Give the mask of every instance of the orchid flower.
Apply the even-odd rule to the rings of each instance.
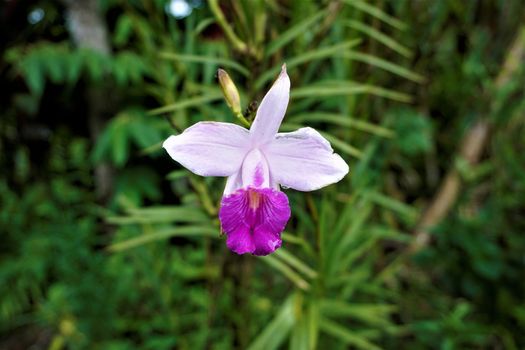
[[[284,64],[280,75],[263,99],[256,113],[255,119],[249,130],[235,124],[220,122],[198,122],[177,136],[171,136],[164,142],[163,146],[172,158],[197,175],[227,177],[226,185],[222,199],[219,214],[222,230],[227,236],[226,243],[229,249],[238,254],[269,255],[282,245],[281,234],[291,214],[288,197],[280,190],[280,186],[301,191],[312,191],[339,181],[349,172],[348,165],[331,147],[329,142],[314,129],[306,127],[287,133],[277,133],[285,114],[289,100],[290,81]]]

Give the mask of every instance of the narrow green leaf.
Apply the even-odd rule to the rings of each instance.
[[[327,256],[327,260],[326,264],[329,269],[329,275],[333,275],[338,273],[342,270],[344,271],[347,266],[341,264],[340,262],[346,258],[350,249],[360,241],[360,236],[361,230],[372,213],[373,206],[369,201],[361,200],[357,205],[353,205],[349,207],[352,211],[352,221],[350,222],[350,226],[344,228],[343,232],[338,237],[339,239],[331,241],[329,253]]]
[[[345,3],[382,21],[390,25],[395,28],[403,31],[407,28],[406,24],[382,11],[382,10],[364,1],[356,0],[344,0]]]
[[[291,243],[300,245],[304,245],[308,244],[304,239],[296,236],[289,233],[284,232],[283,231],[282,236],[283,241]]]
[[[320,312],[317,298],[315,298],[310,301],[308,308],[307,317],[308,321],[309,347],[312,350],[317,349],[317,346],[320,328],[319,322],[320,316]]]
[[[288,251],[282,248],[275,251],[274,255],[282,260],[299,271],[303,273],[307,276],[312,279],[317,277],[317,272],[311,268],[302,261],[296,257]]]
[[[332,86],[324,84],[319,84],[311,86],[297,88],[291,92],[291,98],[314,98],[319,99],[325,96],[352,95],[363,94],[369,94],[401,102],[408,103],[412,101],[412,97],[409,95],[395,91],[372,85],[356,83],[348,83],[344,84],[337,84],[336,86]]]
[[[373,191],[367,191],[363,192],[363,196],[373,202],[383,207],[391,210],[400,214],[404,217],[411,223],[415,223],[415,222],[419,216],[419,211],[411,206],[406,204],[391,197],[386,196],[380,193]]]
[[[360,43],[360,39],[355,39],[327,47],[323,47],[310,51],[304,53],[286,60],[288,71],[299,65],[310,61],[333,57],[334,55],[339,54],[345,50],[355,47]],[[263,73],[255,82],[255,88],[258,90],[262,88],[264,84],[273,78],[276,77],[281,68],[277,66]]]
[[[255,340],[249,345],[248,350],[268,350],[277,349],[284,341],[290,332],[296,321],[295,313],[294,312],[296,298],[293,294],[284,302],[274,319],[266,326]]]
[[[215,21],[215,19],[211,17],[209,17],[204,19],[196,25],[194,32],[194,35],[198,35],[199,34],[210,25],[214,23]]]
[[[173,104],[157,108],[149,111],[149,115],[158,115],[179,110],[186,109],[192,107],[199,106],[199,105],[208,103],[222,98],[222,93],[208,93],[207,95],[189,98],[180,100]]]
[[[357,158],[361,158],[362,152],[356,148],[345,142],[326,132],[319,131],[319,133],[329,141],[331,142],[333,146],[341,151],[350,155]],[[280,131],[286,132],[293,131],[305,127],[299,124],[283,123],[281,126]]]
[[[167,174],[166,179],[171,180],[175,180],[186,177],[190,174],[189,173],[186,169],[182,169],[180,170],[176,170],[171,172]]]
[[[269,255],[261,258],[260,259],[280,272],[292,282],[300,289],[304,290],[308,290],[310,287],[309,283],[306,281],[296,272],[287,265],[273,256]]]
[[[353,146],[345,142],[326,132],[320,132],[334,147],[349,155],[350,155],[356,158],[361,158],[362,154],[362,152]]]
[[[381,32],[373,27],[359,21],[351,20],[344,22],[347,26],[364,34],[374,39],[393,50],[397,52],[403,56],[408,58],[412,56],[412,52],[407,48],[399,43],[389,36]]]
[[[395,136],[395,133],[391,130],[375,124],[356,119],[350,116],[340,114],[319,112],[313,112],[313,113],[294,115],[286,118],[291,123],[295,123],[314,122],[329,123],[345,127],[353,128],[373,134],[378,136],[391,138]]]
[[[376,235],[369,234],[365,236],[359,233],[355,234],[354,232],[355,239],[352,245],[347,247],[348,253],[342,254],[338,260],[340,270],[351,269],[352,267],[362,263],[360,259],[364,258],[370,252],[380,239],[380,237]]]
[[[106,249],[111,252],[118,252],[161,240],[165,240],[171,237],[199,237],[203,236],[219,238],[219,232],[217,228],[210,226],[183,226],[181,227],[177,227],[160,230],[158,230],[153,233],[143,235],[120,242],[115,243],[107,247]]]
[[[409,243],[413,240],[414,236],[409,233],[402,232],[390,227],[378,225],[370,225],[370,230],[373,234],[382,238],[391,240],[403,243]]]
[[[372,279],[370,270],[363,268],[352,271],[343,273],[339,272],[327,280],[327,285],[331,288],[339,288],[346,287],[346,296],[350,297],[353,292],[356,288],[361,288],[366,285],[370,284],[370,280]],[[349,271],[347,268],[345,271]]]
[[[319,131],[319,133],[332,143],[333,146],[341,151],[350,155],[356,158],[361,158],[362,152],[356,148],[345,142],[326,132]],[[299,124],[283,123],[281,126],[280,130],[284,132],[285,131],[293,131],[305,127]]]
[[[423,83],[426,79],[424,77],[409,70],[403,67],[373,55],[356,52],[346,52],[341,55],[342,57],[365,63],[382,69],[415,82],[419,83]]]
[[[288,29],[274,40],[271,41],[267,47],[265,55],[266,57],[270,56],[278,50],[293,40],[297,37],[307,32],[311,35],[314,34],[310,31],[320,27],[314,24],[326,15],[326,10],[323,10],[316,13],[312,16],[296,24]]]
[[[396,309],[395,305],[383,304],[352,304],[339,300],[325,299],[320,302],[321,313],[329,318],[342,317],[356,319],[377,327],[386,326],[390,325],[389,317]]]
[[[234,61],[222,58],[212,57],[208,56],[188,55],[171,53],[165,52],[160,53],[160,57],[167,60],[186,62],[206,63],[213,64],[224,67],[228,67],[233,69],[237,71],[247,77],[251,76],[249,70],[240,64]]]
[[[293,327],[290,341],[290,345],[289,350],[301,350],[312,349],[309,345],[309,335],[308,322],[307,315],[303,315],[302,310],[298,310],[302,313],[297,315],[297,321]]]
[[[108,223],[121,225],[143,223],[158,223],[181,222],[206,222],[208,219],[206,215],[197,208],[187,207],[176,207],[165,206],[161,207],[153,207],[133,209],[127,209],[129,216],[117,217],[109,217],[106,219]]]
[[[175,219],[206,220],[206,215],[197,208],[191,207],[169,206],[159,206],[156,207],[130,208],[126,210],[130,215],[139,215],[153,217],[169,217]]]
[[[322,318],[320,322],[320,327],[323,332],[336,338],[340,340],[346,344],[352,345],[360,349],[371,350],[381,350],[381,348],[371,342],[363,336],[355,333],[341,325],[330,320],[326,318]]]
[[[153,144],[152,145],[141,150],[140,155],[147,155],[152,154],[161,150],[162,148],[163,141]]]

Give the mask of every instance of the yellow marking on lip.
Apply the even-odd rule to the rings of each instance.
[[[261,199],[261,197],[259,193],[257,191],[249,190],[248,194],[249,196],[249,205],[251,209],[255,210],[259,207]]]

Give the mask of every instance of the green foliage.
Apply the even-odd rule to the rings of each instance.
[[[101,83],[109,74],[119,86],[124,86],[141,82],[144,76],[146,68],[144,62],[136,53],[125,51],[117,53],[113,58],[92,50],[82,49],[78,50],[70,48],[66,43],[39,43],[26,48],[15,47],[6,52],[5,57],[7,62],[11,63],[17,72],[24,77],[27,85],[33,95],[40,97],[44,91],[46,80],[54,84],[75,85],[83,75],[95,83]]]
[[[2,244],[0,248],[0,346],[31,347],[37,334],[45,334],[43,342],[51,349],[208,349],[243,349],[522,348],[525,323],[524,280],[523,202],[525,187],[525,158],[520,149],[524,140],[523,68],[519,68],[503,88],[494,82],[520,21],[523,5],[518,1],[461,2],[355,1],[302,2],[231,1],[189,2],[193,13],[179,20],[169,14],[167,1],[124,2],[100,1],[112,49],[111,55],[75,47],[64,25],[64,9],[56,2],[42,2],[47,18],[38,25],[25,25],[32,34],[9,32],[1,83],[11,85],[0,127],[0,191]],[[195,176],[171,160],[160,147],[164,139],[201,120],[239,122],[224,102],[215,78],[217,68],[227,69],[239,89],[243,109],[260,100],[285,61],[292,81],[291,102],[282,128],[283,132],[307,125],[317,128],[350,165],[351,174],[337,184],[309,194],[285,190],[290,200],[293,215],[283,235],[283,247],[268,257],[237,256],[226,249],[217,215],[225,180]],[[412,256],[409,250],[417,223],[447,170],[458,169],[463,182],[458,201],[449,215],[433,229],[432,244]],[[462,135],[479,117],[493,121],[493,138],[480,164],[471,165],[455,156]],[[113,197],[97,199],[93,174],[105,166]],[[103,128],[92,127],[92,114],[98,112],[108,119]]]
[[[149,121],[150,117],[142,110],[135,108],[136,109],[125,110],[117,114],[108,124],[94,148],[93,153],[93,161],[96,163],[105,160],[110,161],[118,167],[123,167],[128,160],[133,149],[142,150],[152,147],[158,148],[159,142],[168,132],[168,128],[163,120],[159,120]]]
[[[432,143],[433,139],[432,130],[429,119],[425,116],[418,113],[412,109],[405,108],[405,109],[392,110],[390,120],[391,128],[394,130],[397,137],[394,142],[399,152],[407,156],[412,156],[424,154],[430,151],[432,147]]]

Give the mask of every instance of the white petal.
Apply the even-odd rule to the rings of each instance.
[[[330,143],[315,130],[307,127],[308,128],[302,128],[294,132],[277,134],[275,140],[264,148],[263,152],[269,164],[271,179],[286,187],[301,191],[310,191],[318,189],[341,180],[348,173],[349,168],[345,161],[337,154],[333,153]]]
[[[257,149],[252,149],[246,156],[242,165],[242,181],[243,187],[266,188],[270,186],[269,172],[269,168],[266,160],[262,153]]]
[[[171,136],[164,142],[163,146],[172,158],[197,175],[206,176],[230,176],[239,170],[245,156],[249,149],[250,138],[248,130],[234,124],[215,122],[200,122],[187,129],[182,133],[176,136]]]
[[[290,80],[287,74],[285,65],[283,65],[282,71],[276,81],[263,99],[257,111],[256,117],[250,130],[255,146],[262,145],[271,142],[277,133],[286,111],[289,102]]]

